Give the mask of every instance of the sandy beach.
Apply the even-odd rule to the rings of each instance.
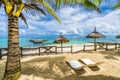
[[[22,65],[21,63],[22,69],[22,75],[20,79],[21,80],[120,80],[120,53],[119,53],[116,51],[88,51],[84,52],[80,52],[71,54],[72,53],[64,53],[55,55],[51,54],[53,55],[34,56],[25,56],[22,58],[21,59]],[[89,67],[85,67],[83,71],[77,71],[71,68],[66,62],[66,61],[73,60],[77,60],[82,59],[84,58],[88,58],[96,62],[103,61],[104,63],[100,65],[96,66],[99,68],[97,70],[93,68],[93,69]],[[2,79],[4,71],[6,57],[2,57],[4,58],[0,61],[0,80]]]

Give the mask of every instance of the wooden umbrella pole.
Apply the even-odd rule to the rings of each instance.
[[[94,51],[96,51],[96,38],[94,38]]]
[[[61,42],[61,53],[63,53],[62,44],[62,39]]]

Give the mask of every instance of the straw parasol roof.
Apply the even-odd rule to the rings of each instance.
[[[120,34],[116,36],[116,38],[120,38]]]
[[[60,36],[53,42],[56,43],[65,43],[70,41],[66,38],[64,37],[63,37],[61,33],[60,32]]]
[[[96,31],[96,27],[95,27],[93,32],[87,35],[86,38],[94,38],[94,49],[96,52],[96,38],[104,38],[106,37],[102,34]]]
[[[103,38],[106,37],[102,34],[96,31],[96,27],[95,27],[93,32],[87,35],[86,37],[89,38]]]

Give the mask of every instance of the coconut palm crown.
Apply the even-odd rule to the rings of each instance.
[[[81,5],[88,9],[97,9],[95,10],[100,11],[98,7],[96,7],[100,4],[101,0],[0,0],[0,7],[4,9],[8,18],[8,49],[6,65],[4,75],[3,80],[18,80],[20,78],[21,72],[20,55],[19,38],[19,29],[18,22],[19,24],[18,19],[21,18],[27,25],[27,22],[23,12],[23,9],[26,13],[25,14],[31,13],[29,14],[34,14],[39,15],[37,14],[42,14],[46,15],[46,11],[47,12],[53,16],[60,24],[61,22],[60,20],[52,8],[51,5],[55,4],[54,8],[55,7],[61,8],[60,7],[61,5],[74,4],[74,5],[76,4]]]

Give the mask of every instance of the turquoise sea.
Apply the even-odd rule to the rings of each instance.
[[[56,38],[57,40],[58,36],[59,35],[38,35],[40,36],[36,35],[27,35],[25,36],[20,36],[20,40],[19,40],[21,48],[22,47],[36,47],[46,45],[58,45],[60,44],[55,44],[53,43]],[[93,39],[86,38],[85,36],[73,35],[65,35],[63,36],[70,40],[69,42],[63,44],[68,45],[78,45],[87,43],[92,42],[93,42]],[[113,35],[109,35],[107,36],[105,37],[107,38],[101,38],[97,39],[97,41],[108,42],[120,42],[120,39],[119,38],[115,38],[115,36]],[[0,47],[7,47],[8,45],[8,41],[6,40],[8,40],[7,36],[0,36]],[[28,41],[32,39],[36,39],[35,40],[39,39],[44,40],[42,39],[48,40],[48,41],[41,44],[35,44],[31,42]]]

